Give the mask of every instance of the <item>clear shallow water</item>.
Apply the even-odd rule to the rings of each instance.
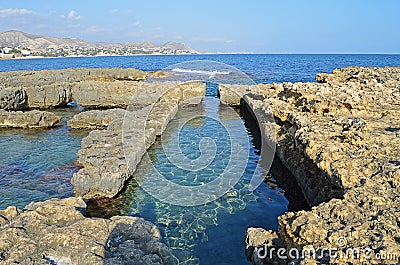
[[[163,135],[163,147],[159,141],[150,148],[149,153],[152,164],[144,160],[140,164],[134,176],[126,189],[116,200],[99,202],[89,208],[88,213],[93,216],[108,216],[119,214],[140,216],[155,223],[161,230],[164,242],[173,249],[174,253],[181,264],[248,264],[244,254],[244,244],[246,229],[253,226],[271,229],[277,229],[277,217],[288,210],[288,202],[281,189],[272,189],[263,183],[253,192],[249,190],[250,179],[253,175],[259,159],[257,151],[251,142],[245,144],[250,150],[247,166],[243,175],[233,189],[219,199],[203,205],[187,207],[173,205],[157,200],[147,193],[137,185],[136,179],[151,178],[156,171],[160,172],[168,179],[182,185],[197,185],[210,182],[224,171],[231,156],[231,149],[228,132],[238,135],[242,129],[246,132],[243,120],[234,115],[215,98],[207,97],[200,108],[180,110],[177,115],[169,124]],[[197,171],[184,170],[172,164],[165,153],[179,133],[180,140],[179,144],[183,154],[192,160],[200,156],[199,146],[200,138],[211,137],[216,145],[216,154],[212,163],[204,169]],[[188,122],[179,130],[180,121],[185,120],[193,114],[189,112],[195,113],[200,116]],[[226,127],[219,122],[208,117],[215,112]]]
[[[25,130],[17,129],[0,129],[0,148],[4,151],[0,153],[0,209],[13,205],[23,208],[32,201],[44,200],[55,197],[63,198],[64,197],[73,196],[73,187],[70,182],[73,173],[78,170],[77,166],[72,164],[77,158],[77,151],[79,150],[81,140],[86,134],[86,132],[71,132],[66,125],[66,121],[81,110],[75,108],[52,110],[58,115],[62,115],[63,119],[60,126],[56,128],[46,130],[36,129]]]
[[[60,69],[70,68],[89,67],[99,68],[104,67],[118,67],[127,68],[132,67],[147,71],[159,70],[177,63],[194,60],[210,60],[224,63],[237,68],[247,74],[257,83],[285,82],[311,82],[315,80],[315,74],[322,72],[330,72],[335,69],[354,65],[367,66],[400,66],[400,55],[327,55],[329,54],[317,55],[310,54],[306,55],[296,54],[289,55],[281,54],[277,55],[273,54],[259,55],[163,55],[141,56],[103,57],[92,57],[41,59],[17,60],[0,60],[0,71],[25,70]]]

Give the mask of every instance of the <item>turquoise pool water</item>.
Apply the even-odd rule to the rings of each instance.
[[[233,114],[214,97],[207,97],[199,107],[177,111],[177,115],[169,124],[163,135],[163,146],[159,140],[150,148],[149,153],[152,162],[141,162],[134,177],[119,197],[113,200],[105,200],[93,202],[87,212],[92,216],[132,215],[139,216],[155,223],[161,230],[164,242],[172,248],[179,264],[248,264],[244,252],[244,244],[246,229],[253,226],[269,229],[277,229],[277,217],[288,210],[288,202],[281,189],[277,188],[272,189],[263,182],[253,193],[248,187],[259,159],[258,152],[251,141],[244,144],[250,149],[245,173],[233,189],[219,199],[203,205],[187,207],[174,205],[155,199],[138,186],[136,179],[149,178],[158,171],[168,179],[182,185],[200,185],[211,181],[224,171],[230,158],[230,145],[228,131],[232,134],[245,130],[244,121],[237,116]],[[200,156],[199,143],[202,138],[209,137],[216,143],[216,150],[215,159],[204,169],[197,171],[190,171],[177,167],[171,163],[164,151],[172,144],[179,134],[179,144],[183,154],[192,160]],[[185,120],[194,113],[199,116],[187,122],[180,130],[181,120]],[[210,117],[210,113],[216,113],[225,126]]]

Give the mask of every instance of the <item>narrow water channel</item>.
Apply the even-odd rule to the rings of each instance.
[[[207,168],[195,172],[187,171],[173,165],[169,160],[159,140],[149,150],[151,163],[142,161],[139,166],[135,175],[126,188],[116,199],[91,202],[87,213],[92,216],[133,215],[142,217],[156,224],[160,229],[165,243],[171,248],[179,264],[249,264],[245,257],[244,248],[245,233],[248,227],[262,227],[268,229],[278,229],[277,217],[288,210],[288,201],[280,188],[267,186],[264,182],[252,193],[248,187],[260,157],[252,141],[247,143],[250,151],[246,168],[244,174],[235,187],[222,197],[209,203],[197,206],[186,207],[173,205],[159,201],[148,194],[136,184],[135,179],[150,177],[157,170],[170,180],[182,185],[194,185],[209,182],[223,172],[230,158],[230,144],[228,130],[231,134],[246,129],[244,121],[238,116],[233,114],[213,95],[205,98],[200,106],[194,108],[179,110],[176,116],[168,125],[163,135],[163,144],[165,149],[179,134],[179,143],[182,151],[189,159],[195,159],[201,154],[198,147],[201,139],[208,136],[215,142],[217,149],[215,159]],[[189,121],[179,130],[181,120],[185,120],[194,112],[199,116]],[[213,119],[208,118],[211,113],[216,113],[225,127]],[[253,135],[247,130],[251,141]]]

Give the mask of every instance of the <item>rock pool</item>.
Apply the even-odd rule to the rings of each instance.
[[[142,160],[133,178],[119,196],[115,199],[105,199],[93,201],[89,205],[88,213],[92,216],[131,215],[139,216],[156,224],[161,230],[164,242],[173,249],[175,255],[180,264],[248,264],[244,252],[244,244],[246,229],[253,226],[271,229],[277,229],[277,217],[288,210],[288,201],[285,197],[282,190],[278,188],[272,188],[263,182],[254,192],[249,191],[249,184],[259,160],[258,150],[254,146],[253,142],[248,143],[250,152],[245,173],[233,189],[222,197],[209,203],[197,206],[178,206],[157,200],[140,188],[136,180],[150,177],[158,170],[166,178],[182,185],[198,185],[209,182],[224,170],[230,157],[230,144],[227,131],[239,133],[242,129],[246,130],[243,120],[232,114],[214,97],[206,97],[201,106],[191,109],[180,110],[175,117],[168,125],[163,135],[163,146],[159,140],[148,150],[151,161]],[[187,171],[172,164],[164,152],[177,136],[179,134],[179,144],[183,154],[191,159],[195,159],[201,154],[198,147],[201,138],[210,137],[215,143],[217,148],[215,159],[207,168],[197,171]],[[188,122],[179,130],[180,120],[186,120],[190,112],[196,112],[198,116]],[[216,121],[208,117],[210,113],[218,113],[219,119],[231,128],[226,128]]]
[[[117,198],[91,201],[88,207],[88,216],[108,217],[116,215],[130,215],[139,216],[156,224],[162,233],[163,240],[172,250],[178,264],[249,264],[244,254],[244,243],[247,227],[262,227],[268,229],[278,229],[277,217],[287,211],[290,205],[282,190],[275,185],[262,183],[255,191],[249,191],[249,184],[260,158],[256,142],[250,130],[245,127],[245,121],[230,111],[216,99],[215,86],[207,84],[207,96],[200,106],[178,111],[177,115],[169,124],[163,135],[163,146],[159,140],[149,150],[150,161],[143,160],[134,176]],[[0,130],[0,140],[1,148],[8,151],[0,153],[1,168],[0,175],[1,192],[0,209],[13,204],[21,208],[33,201],[39,201],[54,197],[64,198],[73,195],[73,188],[69,181],[73,173],[77,172],[79,165],[74,164],[81,140],[89,132],[69,130],[65,122],[82,109],[74,107],[52,110],[58,115],[64,116],[60,127],[47,130]],[[249,148],[247,165],[243,175],[233,189],[220,198],[209,203],[190,207],[178,206],[157,200],[139,187],[136,180],[151,177],[155,172],[154,167],[168,179],[180,185],[199,185],[210,182],[226,168],[231,155],[229,134],[242,133],[243,129],[248,135],[250,141],[243,144]],[[172,164],[163,150],[173,143],[179,134],[179,146],[186,157],[195,160],[200,154],[199,145],[200,139],[210,137],[216,145],[215,159],[205,168],[198,171],[187,171]],[[197,118],[189,120],[183,127],[179,128],[180,122],[195,112]],[[216,114],[224,126],[209,117],[211,113]],[[261,170],[258,174],[268,174]]]

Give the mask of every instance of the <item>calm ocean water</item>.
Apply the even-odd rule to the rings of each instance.
[[[195,60],[208,60],[215,61],[227,64],[237,68],[251,77],[257,83],[286,82],[297,82],[295,81],[307,82],[314,81],[315,73],[326,72],[331,72],[333,69],[356,65],[363,66],[400,66],[400,55],[302,55],[298,54],[288,55],[277,55],[270,54],[266,55],[178,55],[174,56],[168,55],[138,56],[106,57],[53,58],[45,59],[15,60],[0,60],[0,71],[25,70],[60,69],[70,68],[89,67],[99,68],[106,67],[137,68],[146,71],[152,71],[162,69],[177,63]]]
[[[258,150],[249,142],[250,151],[249,160],[243,179],[226,195],[211,203],[192,208],[175,206],[157,201],[145,192],[132,179],[128,184],[126,189],[117,199],[102,207],[94,207],[92,213],[99,216],[122,215],[137,215],[153,222],[159,227],[165,242],[172,248],[180,264],[248,264],[244,255],[244,239],[246,230],[249,226],[262,227],[266,229],[278,229],[277,217],[288,210],[289,203],[282,190],[264,182],[255,192],[248,192],[247,186],[259,159]],[[65,122],[82,109],[75,107],[52,110],[63,117],[62,126],[48,130],[0,130],[0,149],[5,151],[0,153],[0,210],[12,204],[22,208],[30,202],[56,197],[62,198],[73,195],[73,188],[69,181],[73,173],[78,170],[72,163],[76,160],[81,140],[89,132],[76,132],[69,129]],[[0,71],[58,69],[88,67],[100,68],[107,67],[136,68],[147,71],[159,70],[181,62],[199,60],[217,61],[235,67],[246,74],[257,83],[265,83],[291,81],[313,82],[316,73],[330,72],[334,69],[353,65],[370,66],[400,66],[400,55],[181,55],[175,56],[90,57],[18,60],[0,60]],[[195,154],[193,147],[198,145],[198,133],[217,136],[218,147],[222,150],[218,161],[227,160],[225,148],[230,148],[223,139],[225,131],[209,120],[205,119],[185,127],[181,135],[185,140],[182,148],[189,154]],[[182,176],[182,181],[192,178],[199,179],[210,177],[211,173],[205,172],[193,176],[174,169],[165,158],[160,144],[156,143],[150,150],[155,163],[161,170],[174,176]],[[217,112],[235,126],[244,126],[244,120],[224,117],[224,111],[216,100],[216,86],[208,85],[207,95],[215,99],[204,100],[203,112]],[[172,139],[177,135],[177,125],[181,113],[175,118],[164,133]],[[145,176],[152,173],[146,164],[142,164],[137,174]],[[198,69],[179,68],[173,68],[177,72],[198,73]],[[211,172],[217,172],[223,164],[218,162]]]

